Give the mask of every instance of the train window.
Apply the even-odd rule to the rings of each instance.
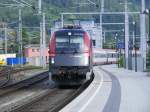
[[[66,35],[66,37],[64,36],[62,37],[57,37],[56,40],[56,48],[68,48],[69,43],[69,39],[68,39]]]
[[[84,45],[83,35],[76,35],[64,36],[66,35],[62,36],[64,35],[60,35],[56,37],[56,50],[59,51],[63,49],[63,51],[66,50],[67,51],[71,51],[75,50],[78,51],[82,49],[83,49]]]
[[[116,58],[117,56],[117,54],[115,53],[108,53],[107,56],[109,58]]]
[[[75,49],[73,48],[78,49],[82,49],[84,44],[83,42],[83,38],[82,38],[79,36],[71,36],[70,41],[70,48],[73,49],[71,48]]]
[[[96,58],[103,58],[107,57],[105,53],[95,53],[94,56]]]
[[[96,41],[94,40],[92,40],[94,48],[96,45]]]
[[[111,54],[109,53],[107,53],[107,57],[110,58],[111,58]]]
[[[4,50],[2,49],[0,49],[0,54],[4,54]]]
[[[36,51],[34,50],[36,49],[32,49],[32,52]]]

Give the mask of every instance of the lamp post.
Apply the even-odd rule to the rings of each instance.
[[[123,64],[124,62],[124,68],[126,68],[126,64],[125,51],[125,26],[122,30],[124,36],[123,41],[124,47],[123,45],[124,49],[123,47],[124,53],[123,54],[124,60]]]
[[[119,60],[117,50],[118,52],[118,33],[116,33],[115,36],[116,49],[116,58],[118,69],[119,67]]]
[[[103,20],[103,15],[101,13],[105,12],[104,11],[104,0],[101,0],[101,4],[100,2],[101,6],[100,11],[100,42],[99,41],[100,45],[99,46],[102,50],[103,45],[102,44],[102,36],[103,26],[102,25],[103,21],[102,18]]]
[[[136,53],[137,49],[137,45],[136,34],[136,22],[133,22],[134,32],[134,38],[133,42],[134,40],[134,45],[135,57],[135,72],[137,72],[137,51]]]
[[[125,25],[124,30],[125,40],[124,38],[125,42],[125,68],[128,69],[129,69],[129,55],[128,57],[129,51],[129,44],[128,46],[129,42],[129,19],[128,8],[128,4],[132,4],[127,1],[129,0],[124,0],[124,3],[120,3],[120,4],[124,4],[125,12],[124,11],[125,17]]]
[[[19,39],[19,51],[20,61],[19,61],[21,66],[23,66],[23,49],[22,36],[22,13],[21,6],[19,6],[19,27],[18,31],[19,35],[18,33]]]
[[[14,53],[14,45],[11,43],[10,47],[12,52],[10,53]],[[12,65],[11,64],[12,68],[14,66],[13,59],[14,58],[11,59]]]
[[[45,55],[46,51],[45,52],[46,49],[46,31],[45,27],[46,29],[45,22],[45,14],[42,9],[42,1],[40,0],[38,0],[38,15],[39,15],[41,19],[40,26],[40,64],[43,68],[44,70],[46,67],[46,53]]]
[[[147,43],[148,45],[148,58],[147,56],[148,60],[147,58],[148,64],[147,66],[148,70],[148,75],[150,75],[150,10],[149,8],[147,15],[148,13],[149,19],[149,35]]]
[[[7,37],[7,27],[6,24],[4,29],[5,31],[5,40],[4,38],[5,42],[5,54],[7,54],[7,40],[8,42]]]
[[[148,45],[148,54],[147,55],[149,55],[147,56],[147,61],[149,61],[147,62],[147,71],[148,71],[148,74],[147,75],[150,76],[150,37],[149,38],[147,42]],[[150,35],[149,35],[150,36]]]

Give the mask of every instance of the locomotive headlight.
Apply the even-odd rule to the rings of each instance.
[[[73,34],[70,32],[68,32],[68,35],[71,36]]]
[[[51,58],[51,63],[54,64],[55,62],[54,63],[54,58]]]
[[[89,59],[88,61],[88,57],[85,57],[85,65],[88,65]]]

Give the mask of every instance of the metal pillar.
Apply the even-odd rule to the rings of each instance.
[[[64,23],[64,19],[63,21],[64,18],[62,13],[61,15],[61,27],[63,27]]]
[[[150,8],[149,10],[149,43],[150,41]],[[150,47],[150,46],[149,45],[149,47]]]
[[[123,63],[124,68],[126,68],[126,64],[125,55],[125,25],[122,31],[123,31],[124,38],[123,39],[124,47],[123,51],[124,49],[123,53],[124,51],[123,55],[124,59],[124,65]]]
[[[23,51],[22,38],[22,16],[21,5],[19,8],[19,49],[20,61],[20,65],[23,66]]]
[[[43,66],[43,53],[42,55],[43,51],[42,52],[43,49],[43,43],[42,45],[43,41],[43,33],[42,22],[40,22],[40,66]],[[41,6],[41,0],[38,0],[38,13],[41,17],[41,8],[42,4]]]
[[[5,28],[5,54],[7,54],[7,27],[5,26],[4,30]]]
[[[117,56],[116,58],[117,64],[118,69],[119,68],[119,64],[118,51],[118,33],[116,33],[115,36],[115,47]]]
[[[45,13],[42,13],[42,23],[40,23],[40,65],[44,68],[46,68],[46,36],[45,31],[46,33],[45,28]]]
[[[150,9],[148,10],[149,24],[149,34],[147,43],[148,45],[148,51],[147,56],[148,54],[147,58],[147,62],[148,60],[147,65],[148,63],[147,67],[146,67],[148,72],[147,75],[150,76]]]
[[[104,11],[104,0],[101,0],[101,4],[100,17],[100,35],[99,42],[96,42],[99,44],[97,46],[102,49],[103,45],[103,41],[102,32],[103,31],[102,26],[102,21],[103,23],[102,18],[102,14]]]
[[[42,50],[43,44],[42,45],[43,42],[43,37],[42,39],[43,34],[41,33],[43,33],[42,28],[42,22],[40,22],[40,66],[44,65],[43,64],[43,60],[42,57],[43,59],[42,55],[42,51],[43,49]]]
[[[140,17],[140,33],[141,31],[140,36],[141,34],[140,38],[141,37],[140,41],[141,39],[140,44],[140,48],[141,56],[143,67],[143,72],[146,68],[146,62],[145,64],[146,60],[146,33],[145,35],[146,32],[145,27],[146,29],[145,24],[145,14],[141,14]],[[145,8],[145,0],[141,0],[141,12],[144,12]]]
[[[42,5],[41,0],[39,0],[38,3],[38,14],[41,14],[41,3]]]
[[[106,32],[104,30],[103,35],[103,45],[106,41]]]
[[[43,46],[43,51],[42,49],[43,53],[43,68],[46,68],[46,41],[45,43],[46,39],[46,35],[45,22],[45,13],[43,13],[42,15],[43,17],[43,21],[42,28],[43,34],[42,32],[43,36],[42,34],[43,40],[43,44],[42,42]]]
[[[127,0],[125,0],[125,57],[126,67],[128,70],[128,66],[129,62],[128,64],[129,60],[128,62],[129,57],[128,52],[129,54],[129,44],[128,46],[129,40],[129,21],[128,12],[128,8],[127,4],[128,6]]]
[[[150,40],[150,8],[149,10],[149,42]],[[149,47],[150,47],[150,46],[149,45]]]
[[[134,45],[135,57],[135,72],[137,72],[137,44],[136,31],[136,22],[133,23],[134,27]]]
[[[41,67],[46,68],[46,36],[45,21],[45,13],[42,13],[42,1],[40,0],[38,2],[38,12],[41,17],[40,28],[40,66],[43,66]]]

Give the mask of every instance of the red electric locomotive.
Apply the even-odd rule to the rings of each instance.
[[[81,84],[91,77],[92,69],[92,42],[90,37],[86,31],[85,32],[82,28],[70,26],[57,31],[55,31],[50,40],[49,49],[50,49],[49,54],[49,61],[50,77],[51,79],[60,85],[72,85]]]

